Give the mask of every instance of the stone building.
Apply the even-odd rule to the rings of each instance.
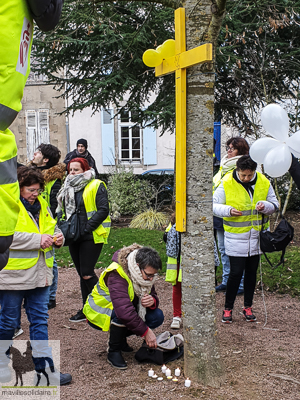
[[[85,138],[88,142],[88,149],[96,160],[97,169],[101,173],[109,172],[118,165],[130,166],[136,174],[151,169],[157,169],[174,168],[175,142],[175,136],[167,132],[160,136],[161,132],[150,128],[141,128],[134,123],[134,117],[129,110],[118,116],[115,108],[111,106],[109,110],[93,113],[91,108],[87,108],[69,115],[61,114],[65,108],[65,98],[59,98],[59,93],[42,77],[31,73],[26,85],[22,102],[23,107],[11,128],[16,137],[18,149],[18,162],[25,163],[32,159],[33,153],[40,143],[50,143],[58,147],[61,151],[63,160],[68,152],[76,148],[76,143],[79,138]]]

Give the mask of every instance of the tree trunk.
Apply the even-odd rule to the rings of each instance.
[[[212,202],[213,156],[214,96],[214,68],[212,64],[208,64],[187,69],[187,232],[182,235],[182,253],[183,275],[182,291],[183,299],[183,316],[185,347],[185,362],[184,371],[186,376],[205,385],[219,386],[224,378],[224,372],[218,350],[218,334],[216,326],[215,287],[214,247]],[[188,50],[208,41],[209,33],[208,29],[212,16],[212,0],[204,0],[200,2],[188,0],[183,4],[186,11],[186,27],[187,49]]]

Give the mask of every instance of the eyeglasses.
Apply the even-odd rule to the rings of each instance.
[[[227,152],[234,152],[232,151],[237,150],[233,147],[231,147],[227,146],[226,149]]]
[[[142,272],[143,270],[143,272],[147,278],[148,279],[154,278],[154,277],[158,276],[158,273],[152,274],[147,274],[144,269],[141,269]]]
[[[44,191],[41,189],[33,189],[26,187],[26,190],[31,193],[35,193],[35,192],[39,194],[40,194]]]

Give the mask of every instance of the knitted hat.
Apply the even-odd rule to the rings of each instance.
[[[85,148],[86,149],[88,148],[88,144],[86,139],[81,138],[81,140],[80,138],[77,142],[77,148],[79,144],[82,144]]]

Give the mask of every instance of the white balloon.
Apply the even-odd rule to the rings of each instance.
[[[265,157],[264,162],[264,171],[270,176],[275,178],[283,175],[289,170],[292,160],[291,154],[287,145],[282,143],[281,145],[269,151]]]
[[[287,114],[285,110],[280,106],[276,104],[269,104],[262,110],[261,115],[261,121],[263,126],[265,130],[271,134],[274,138],[279,140],[284,143],[288,138],[289,126],[289,119]]]
[[[296,151],[289,147],[290,152],[297,158],[299,159],[300,157],[300,153],[296,152]]]
[[[282,145],[280,144],[282,143],[275,139],[266,137],[267,138],[262,138],[257,140],[251,145],[250,152],[250,157],[256,162],[260,164],[263,164],[265,156],[270,150],[276,147]]]
[[[286,143],[289,147],[293,153],[294,155],[294,151],[298,153],[300,153],[300,131],[295,132],[292,136],[287,139]]]

